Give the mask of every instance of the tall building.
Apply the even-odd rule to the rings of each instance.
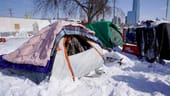
[[[138,22],[139,21],[140,9],[140,0],[133,0],[133,10],[135,14],[135,21]]]
[[[130,25],[134,25],[138,23],[140,14],[140,0],[133,0],[133,6],[132,11],[128,11],[127,18],[127,24]]]

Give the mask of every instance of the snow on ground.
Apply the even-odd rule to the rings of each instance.
[[[62,81],[56,79],[58,78],[53,78],[48,82],[44,81],[37,85],[28,79],[22,76],[17,76],[13,74],[11,76],[3,74],[4,73],[0,72],[0,96],[170,96],[170,62],[166,61],[168,62],[164,65],[158,64],[157,63],[151,64],[144,61],[139,61],[135,56],[128,54],[123,53],[119,51],[115,53],[118,54],[122,59],[123,57],[123,63],[121,66],[117,63],[109,63],[103,66],[100,70],[102,70],[104,73],[99,76],[94,76],[92,77],[88,76],[80,78],[76,78],[75,82],[72,81],[71,82],[69,78]],[[5,54],[10,52],[14,50],[27,40],[28,39],[18,38],[10,38],[12,39],[8,39],[6,43],[1,43],[0,46],[0,54]]]

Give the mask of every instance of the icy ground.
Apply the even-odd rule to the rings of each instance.
[[[121,66],[117,63],[111,63],[104,65],[101,69],[104,73],[99,76],[92,77],[88,77],[76,78],[75,82],[69,80],[71,79],[60,81],[56,79],[58,78],[53,78],[48,82],[45,81],[37,85],[28,79],[22,76],[11,75],[11,76],[6,75],[0,72],[0,96],[170,96],[170,62],[167,61],[165,65],[157,64],[158,63],[151,64],[144,61],[139,61],[135,56],[128,54],[127,54],[120,52],[116,52],[117,54],[123,58],[123,63]],[[0,43],[0,54],[5,54],[10,52],[14,50],[27,40],[28,39],[18,38],[9,38],[6,43]]]

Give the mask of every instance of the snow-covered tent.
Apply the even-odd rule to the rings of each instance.
[[[91,71],[96,69],[102,66],[103,62],[104,64],[103,57],[102,49],[100,46],[100,41],[94,36],[94,32],[88,29],[82,25],[76,23],[63,21],[59,21],[47,26],[41,30],[40,31],[39,33],[35,35],[26,42],[21,46],[14,51],[8,54],[2,55],[0,57],[0,65],[1,71],[6,70],[4,72],[8,71],[22,75],[23,75],[27,77],[31,80],[37,83],[39,83],[47,77],[49,77],[53,76],[59,79],[63,79],[69,77],[71,77],[74,81],[76,76],[77,77],[81,77],[87,74]]]

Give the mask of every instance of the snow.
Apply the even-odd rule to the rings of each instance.
[[[94,75],[94,72],[90,72],[95,76],[87,76],[80,78],[76,78],[75,82],[70,80],[71,79],[66,79],[62,81],[61,81],[54,77],[49,80],[51,81],[44,81],[42,82],[38,85],[23,76],[18,76],[14,74],[9,75],[3,74],[5,73],[0,72],[0,96],[170,96],[170,62],[168,61],[167,60],[165,65],[163,65],[156,63],[151,64],[143,60],[138,60],[135,56],[117,51],[116,54],[123,58],[122,62],[122,66],[117,63],[108,63],[99,69],[103,72],[101,75]],[[29,39],[27,38],[8,38],[6,43],[0,43],[0,54],[5,54],[13,51],[21,45],[26,41]]]

